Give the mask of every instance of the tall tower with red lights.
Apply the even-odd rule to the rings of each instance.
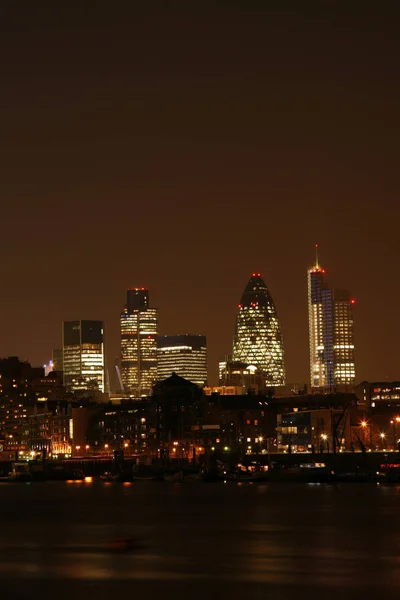
[[[355,351],[354,340],[353,307],[355,302],[348,291],[331,289],[326,280],[326,270],[319,265],[318,254],[318,248],[316,244],[316,260],[314,266],[308,270],[308,306],[309,328],[310,368],[311,387],[329,391],[334,387],[341,385],[355,385]]]

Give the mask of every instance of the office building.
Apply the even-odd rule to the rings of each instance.
[[[253,365],[248,365],[244,363],[236,361],[232,361],[231,355],[225,355],[224,359],[219,362],[219,386],[225,387],[233,387],[236,389],[241,389],[241,393],[256,393],[265,391],[266,387],[266,374],[264,372]]]
[[[104,325],[102,321],[84,320],[70,321],[63,323],[63,372],[64,384],[67,390],[72,392],[88,390],[105,392],[105,387],[104,332]]]
[[[285,384],[285,375],[283,341],[277,314],[273,300],[260,274],[253,273],[243,293],[239,307],[234,338],[232,360],[235,362],[239,362],[263,372],[265,376],[265,382],[267,386],[279,386]]]
[[[137,397],[152,395],[153,386],[157,379],[157,344],[158,322],[158,310],[149,306],[149,291],[143,288],[136,288],[127,290],[127,303],[120,317],[121,345],[121,355],[120,359],[121,369],[121,379],[123,387],[122,391]]]
[[[319,264],[317,255],[315,265],[308,270],[308,304],[309,326],[310,366],[311,387],[316,388],[323,388],[329,391],[334,387],[341,386],[353,386],[355,382],[355,355],[353,317],[353,306],[355,302],[348,291],[336,290],[329,287],[326,280],[326,271]]]
[[[207,383],[207,355],[206,336],[198,335],[182,334],[184,335],[167,335],[158,337],[158,348],[157,352],[158,360],[157,375],[158,381],[163,381],[169,377],[174,373],[202,387]]]

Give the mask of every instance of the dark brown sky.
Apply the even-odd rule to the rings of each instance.
[[[131,2],[84,4],[78,12],[62,3],[0,3],[1,148],[0,163],[1,235],[0,356],[14,354],[38,364],[50,358],[52,348],[60,345],[62,319],[100,318],[106,321],[110,359],[118,353],[119,317],[127,286],[148,286],[152,305],[160,309],[160,333],[194,332],[207,334],[212,375],[219,355],[230,350],[237,305],[251,271],[261,272],[274,297],[284,334],[288,381],[308,380],[308,348],[306,270],[313,258],[313,244],[319,241],[321,260],[336,287],[350,288],[356,298],[357,379],[400,378],[398,353],[400,280],[399,275],[399,67],[398,2],[335,2],[322,0],[302,8],[280,1],[280,9],[262,7],[270,2],[215,3]]]

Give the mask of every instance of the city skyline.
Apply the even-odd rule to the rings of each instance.
[[[149,307],[149,290],[144,287],[127,288],[127,300],[124,310],[120,315],[120,353],[117,357],[117,362],[111,360],[110,352],[107,346],[105,356],[107,376],[109,380],[110,389],[119,389],[121,382],[125,392],[137,395],[149,395],[151,388],[151,383],[160,378],[154,376],[154,357],[150,360],[151,364],[149,374],[144,376],[145,385],[141,383],[140,366],[140,340],[143,336],[152,338],[153,355],[157,345],[157,339],[187,336],[191,334],[158,334],[159,324],[159,310]],[[274,302],[262,278],[260,273],[252,273],[241,298],[237,313],[233,347],[233,361],[261,365],[254,360],[254,349],[247,348],[247,353],[238,347],[237,340],[238,327],[243,320],[243,308],[253,310],[252,300],[256,299],[257,311],[261,293],[263,298],[261,303],[264,307],[267,315],[271,314],[275,324],[274,329],[280,349],[279,356],[273,359],[281,361],[280,375],[275,377],[274,384],[271,378],[265,381],[271,385],[283,385],[288,381],[295,383],[309,383],[313,388],[313,381],[310,371],[296,382],[285,377],[285,365],[281,324],[278,318]],[[318,260],[318,249],[315,265],[308,269],[308,297],[310,302],[310,277],[317,276],[322,277],[320,284],[330,296],[330,309],[337,311],[336,305],[349,304],[351,309],[355,301],[347,291],[329,288],[325,278],[326,270],[321,267]],[[207,367],[209,386],[218,384],[218,364],[224,355],[218,356],[218,363],[210,365],[207,360]],[[323,387],[344,384],[352,385],[362,380],[342,381],[333,378],[333,366],[332,373]],[[113,364],[120,364],[119,373],[114,373]],[[308,355],[310,365],[311,357],[310,338],[309,336]],[[332,363],[333,365],[333,336],[331,342]],[[308,322],[310,331],[310,305],[309,303]],[[59,350],[52,350],[53,357]],[[332,329],[335,320],[332,313]],[[353,361],[352,373],[354,373],[354,356]],[[143,393],[138,391],[144,386]],[[134,346],[131,337],[135,340]],[[352,340],[354,334],[351,330]],[[27,361],[32,363],[27,356]],[[146,331],[150,327],[152,331]],[[202,337],[200,333],[195,335]],[[150,372],[153,368],[153,376]]]
[[[197,331],[207,334],[210,374],[217,381],[215,365],[231,346],[238,292],[251,272],[261,272],[273,291],[284,338],[287,381],[304,380],[308,372],[307,294],[304,273],[313,243],[319,242],[330,280],[352,291],[357,301],[357,379],[398,379],[397,341],[400,325],[396,318],[400,285],[395,275],[398,255],[396,226],[400,213],[397,167],[399,81],[396,77],[400,53],[396,9],[379,12],[364,4],[362,9],[324,3],[314,13],[301,6],[274,7],[262,2],[258,8],[220,7],[210,12],[191,5],[179,14],[164,6],[156,15],[149,6],[136,13],[133,6],[112,14],[97,7],[88,17],[56,4],[50,11],[4,7],[0,27],[7,62],[3,65],[0,107],[4,118],[0,186],[3,232],[0,242],[4,282],[0,304],[0,356],[15,355],[43,365],[59,345],[60,322],[85,317],[106,321],[109,363],[119,354],[118,316],[126,286],[142,285],[151,290],[153,304],[160,308],[160,333]],[[370,293],[377,281],[384,284],[380,293]]]

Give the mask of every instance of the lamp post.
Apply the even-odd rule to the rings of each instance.
[[[384,441],[386,436],[385,433],[381,432],[380,434],[381,442],[381,448],[383,452],[384,449]]]
[[[393,421],[393,450],[396,451],[396,445],[397,435],[396,426],[399,422],[400,424],[400,416],[397,416]],[[398,441],[397,443],[397,448],[400,452],[400,448],[398,445]]]
[[[363,440],[364,448],[366,445],[366,434],[367,422],[365,419],[361,421],[360,425],[362,429],[363,433]]]

